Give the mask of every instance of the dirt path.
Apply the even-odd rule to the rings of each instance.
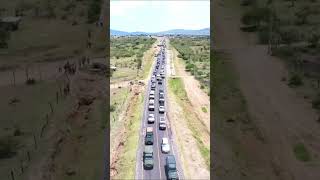
[[[208,131],[210,132],[210,103],[209,96],[204,92],[200,89],[200,85],[198,81],[195,78],[185,71],[185,66],[182,60],[177,57],[178,53],[172,46],[171,49],[169,53],[170,58],[169,59],[174,62],[173,63],[173,67],[171,71],[173,71],[174,72],[169,74],[175,74],[175,77],[181,77],[184,83],[186,89],[187,95],[195,111],[205,125]],[[204,108],[208,111],[206,112],[203,111],[202,108]],[[171,64],[171,62],[170,63],[167,64]]]
[[[174,96],[170,91],[168,94],[170,100],[168,103],[168,114],[173,134],[177,143],[178,149],[179,158],[180,158],[185,177],[187,179],[210,179],[210,175],[209,171],[205,168],[206,166],[198,148],[196,140],[193,136],[191,131],[186,123],[185,114],[180,106],[176,101]]]
[[[247,145],[254,152],[258,153],[262,150],[267,153],[270,158],[255,160],[265,165],[255,168],[256,172],[251,172],[256,175],[268,176],[270,172],[266,169],[273,169],[272,174],[273,179],[302,179],[315,180],[320,178],[319,166],[316,162],[315,155],[319,155],[320,150],[316,145],[320,138],[319,124],[316,123],[317,114],[305,100],[297,96],[293,89],[290,89],[285,83],[281,82],[281,78],[287,75],[287,71],[280,60],[269,56],[267,52],[266,46],[261,46],[255,45],[252,36],[239,31],[240,23],[240,14],[233,10],[228,9],[226,4],[221,0],[217,0],[214,7],[215,26],[215,48],[227,53],[231,56],[239,77],[240,87],[247,101],[249,112],[253,120],[261,130],[266,142],[265,146],[253,146]],[[312,162],[308,163],[303,163],[297,160],[293,152],[293,145],[301,141],[312,153]]]

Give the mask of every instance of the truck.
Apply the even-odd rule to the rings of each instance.
[[[166,162],[165,169],[166,175],[168,180],[179,180],[179,179],[176,167],[176,163],[174,155],[168,155],[166,158]]]
[[[147,127],[146,131],[145,140],[145,145],[153,145],[153,127]]]
[[[154,164],[153,155],[153,146],[151,145],[146,145],[144,149],[143,156],[143,163],[144,169],[148,170],[153,169]]]

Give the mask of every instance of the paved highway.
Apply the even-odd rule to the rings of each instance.
[[[166,157],[169,155],[174,155],[176,160],[179,179],[184,179],[183,172],[181,166],[180,161],[177,154],[176,146],[174,142],[174,138],[171,131],[169,119],[167,117],[167,100],[168,102],[167,93],[167,88],[166,84],[167,78],[167,74],[166,61],[167,63],[166,54],[166,43],[165,38],[160,38],[161,49],[158,57],[155,57],[155,61],[152,73],[155,72],[159,75],[163,65],[165,74],[165,78],[162,80],[162,84],[158,84],[158,82],[156,79],[155,98],[155,106],[154,111],[149,111],[148,107],[149,103],[149,96],[151,89],[151,77],[147,84],[147,88],[144,101],[144,107],[139,140],[139,145],[137,153],[136,175],[135,179],[144,179],[148,180],[167,179],[165,171]],[[143,153],[145,145],[145,133],[147,127],[153,127],[154,140],[153,144],[154,164],[153,169],[149,170],[145,170],[143,167]],[[161,87],[164,91],[165,99],[165,105],[164,103],[165,111],[164,115],[159,113],[159,90]],[[168,138],[170,146],[170,152],[166,154],[161,152],[161,146],[162,138]],[[159,117],[165,117],[166,123],[166,130],[159,130]],[[149,125],[147,121],[149,113],[155,114],[155,122]],[[156,70],[157,61],[161,62],[158,68]]]

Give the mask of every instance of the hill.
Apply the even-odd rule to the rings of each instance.
[[[110,31],[111,35],[118,36],[135,35],[209,35],[210,33],[210,28],[203,28],[205,29],[195,30],[177,29],[175,29],[164,31],[154,33],[142,32],[129,32],[114,30],[111,29]]]

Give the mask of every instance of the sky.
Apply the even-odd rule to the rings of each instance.
[[[138,1],[130,0],[111,0],[110,5],[110,13],[111,17],[110,24],[110,29],[131,32],[139,31],[148,32],[158,32],[173,29],[185,29],[196,30],[210,27],[210,0],[188,0],[184,1],[180,0],[172,1],[174,0],[164,0],[160,1],[148,0],[136,0]]]

